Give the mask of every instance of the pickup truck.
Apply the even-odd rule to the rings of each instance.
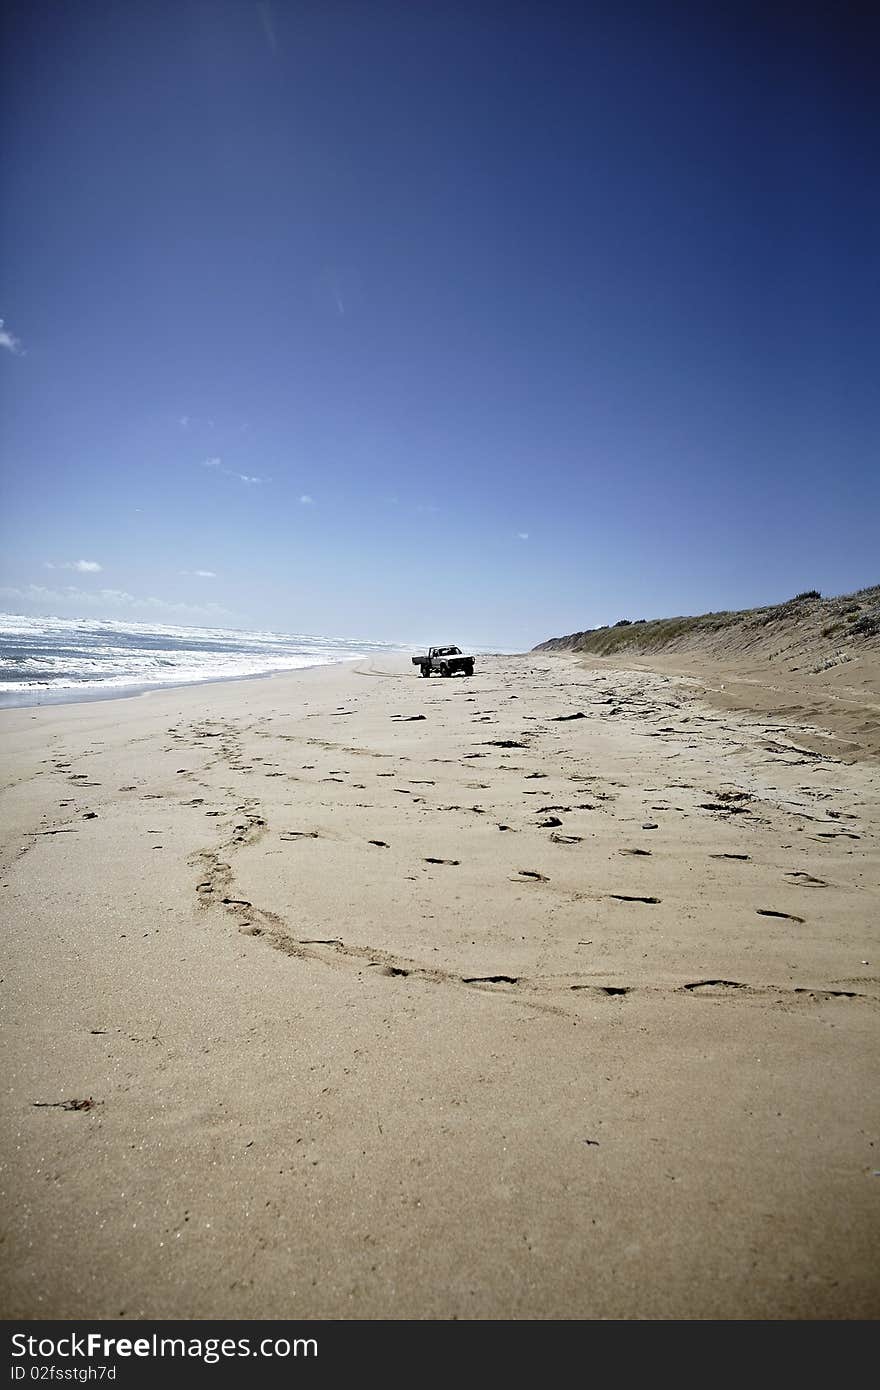
[[[433,674],[452,676],[459,672],[467,676],[473,675],[474,667],[474,657],[465,655],[455,646],[430,647],[426,656],[412,656],[413,664],[420,667],[420,676],[428,678]]]

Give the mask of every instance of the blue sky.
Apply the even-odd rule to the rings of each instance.
[[[7,5],[2,110],[5,139],[0,285],[4,538],[0,601],[6,609],[398,639],[441,639],[515,647],[602,622],[773,602],[812,586],[835,594],[879,580],[878,374],[880,190],[872,157],[880,127],[866,7],[684,4],[291,3],[238,0],[62,0],[43,5]]]

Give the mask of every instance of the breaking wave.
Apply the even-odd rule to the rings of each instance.
[[[146,688],[264,675],[403,650],[401,644],[313,635],[191,627],[105,620],[49,618],[0,614],[0,705],[29,704],[43,698],[73,699]]]

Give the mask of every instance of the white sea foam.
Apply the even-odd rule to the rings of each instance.
[[[50,618],[0,614],[0,703],[28,703],[40,696],[71,698],[144,687],[164,686],[268,674],[402,650],[401,644],[303,634],[188,627],[107,620]]]

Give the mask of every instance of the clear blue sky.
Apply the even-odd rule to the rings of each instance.
[[[5,518],[0,603],[6,609],[400,639],[445,639],[516,647],[603,622],[778,601],[808,586],[839,593],[880,579],[878,370],[880,203],[876,38],[867,6],[489,3],[196,0],[28,0],[6,6],[0,361]]]

